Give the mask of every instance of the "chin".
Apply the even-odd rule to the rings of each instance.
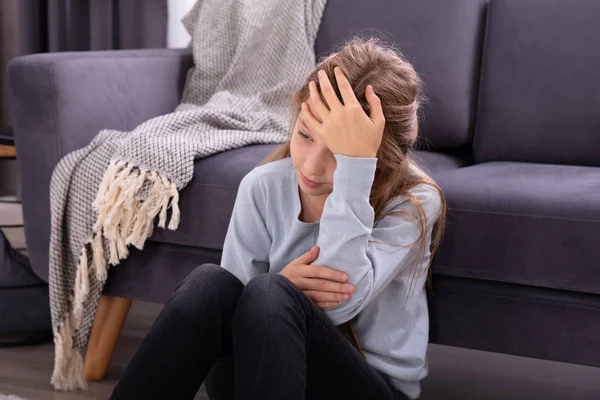
[[[332,192],[331,191],[326,185],[323,185],[324,187],[311,188],[302,183],[301,182],[300,187],[300,188],[306,195],[318,197],[321,196],[328,195]]]

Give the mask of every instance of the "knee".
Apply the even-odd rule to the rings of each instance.
[[[291,295],[289,285],[294,286],[289,280],[280,274],[274,273],[265,273],[255,277],[250,280],[244,289],[243,295],[264,302],[268,302],[280,300],[284,297],[287,297]]]
[[[243,283],[235,276],[230,272],[216,264],[204,264],[197,267],[183,280],[177,285],[173,295],[171,301],[182,308],[193,314],[201,308],[214,305],[235,307],[244,288]]]
[[[289,311],[297,309],[298,302],[303,294],[295,285],[282,275],[274,273],[266,273],[255,277],[250,280],[244,289],[241,295],[237,306],[234,312],[234,320],[250,322],[255,324],[261,321],[270,321],[275,317],[283,315]]]

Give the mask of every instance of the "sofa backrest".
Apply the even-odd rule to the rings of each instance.
[[[600,0],[492,0],[489,4],[474,147],[476,161],[519,161],[544,163],[600,166]]]
[[[377,31],[383,31],[392,35],[395,43],[411,62],[424,81],[428,102],[424,108],[424,118],[420,125],[422,139],[437,149],[452,149],[471,144],[480,62],[480,54],[485,14],[485,0],[328,0],[315,44],[317,56],[326,55],[354,34],[382,36]]]

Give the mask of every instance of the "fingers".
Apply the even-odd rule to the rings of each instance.
[[[385,120],[382,107],[380,98],[376,95],[372,86],[368,85],[365,93],[367,101],[370,107],[370,118],[374,123],[385,124]]]
[[[340,282],[346,282],[349,278],[347,274],[343,272],[327,267],[323,266],[311,265],[306,265],[306,268],[303,269],[303,276],[307,278],[318,278],[323,279]]]
[[[312,111],[314,116],[322,123],[324,117],[329,114],[329,110],[322,100],[316,84],[313,80],[309,84],[310,99],[309,102],[310,106],[310,110]]]
[[[308,128],[310,132],[319,133],[321,130],[321,123],[312,113],[308,104],[306,103],[302,103],[301,108],[301,112],[299,115],[301,122]]]
[[[344,105],[359,104],[354,92],[347,78],[340,67],[335,67],[334,72],[336,79],[337,84],[344,103]]]
[[[321,70],[318,73],[318,77],[321,91],[330,110],[334,110],[338,109],[342,107],[342,105],[339,100],[325,71]]]
[[[324,309],[331,309],[335,308],[340,304],[337,302],[317,302],[315,303],[319,308]]]
[[[303,292],[309,297],[309,298],[315,302],[333,302],[346,301],[350,300],[350,295],[341,293],[331,292],[327,292],[311,290],[307,290]]]
[[[299,257],[292,262],[294,264],[309,264],[313,262],[318,257],[319,251],[320,250],[318,246],[313,246],[310,250]]]
[[[327,292],[332,292],[344,294],[351,294],[355,292],[355,289],[353,285],[333,281],[325,279],[311,278],[306,278],[300,275],[296,282],[297,287],[304,291],[307,290],[313,290]]]

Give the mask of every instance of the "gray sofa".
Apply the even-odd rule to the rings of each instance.
[[[424,110],[421,149],[416,155],[444,189],[450,208],[448,229],[441,249],[434,261],[434,290],[431,294],[431,342],[583,364],[600,366],[600,104],[600,24],[600,3],[596,0],[376,0],[329,0],[316,44],[317,54],[323,54],[348,37],[349,32],[370,32],[372,28],[390,33],[424,78],[429,101]],[[89,143],[101,128],[129,130],[148,118],[174,110],[192,57],[186,50],[155,50],[65,53],[24,56],[14,60],[9,68],[16,141],[23,185],[22,192],[26,235],[34,271],[43,279],[47,279],[49,232],[49,183],[52,170],[62,156]],[[134,250],[129,258],[111,271],[105,294],[163,303],[178,282],[199,264],[218,261],[239,182],[274,146],[258,145],[222,153],[197,161],[193,181],[181,192],[182,223],[176,232],[157,229],[143,251]]]

